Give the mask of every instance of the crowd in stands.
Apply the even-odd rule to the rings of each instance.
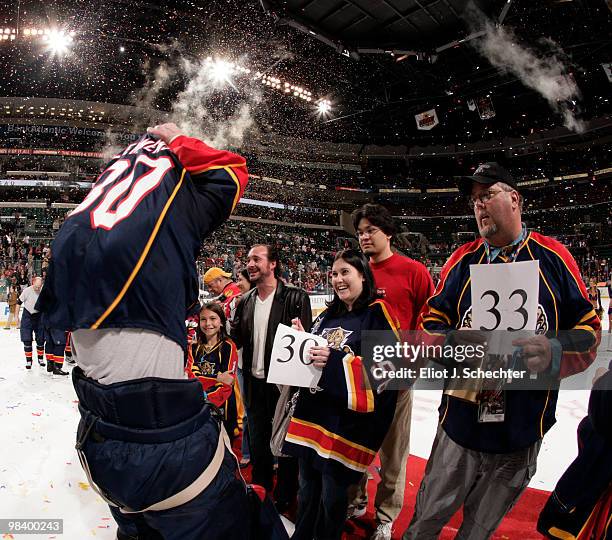
[[[218,266],[236,276],[246,265],[246,256],[251,245],[259,243],[272,244],[278,248],[283,266],[282,278],[287,282],[303,288],[310,293],[325,293],[329,290],[331,264],[337,251],[357,245],[356,240],[343,231],[255,223],[238,219],[233,219],[227,222],[207,239],[202,248],[198,263],[200,274],[212,266]],[[53,231],[60,227],[62,219],[55,215],[48,240],[33,239],[21,229],[15,227],[15,222],[4,222],[0,230],[0,300],[5,299],[10,285],[16,286],[19,290],[28,285],[35,276],[45,276],[50,254],[50,239]],[[440,269],[451,253],[461,244],[475,237],[473,233],[465,233],[459,237],[455,234],[448,234],[435,242],[422,233],[404,232],[396,236],[395,245],[402,253],[425,264],[436,281],[439,276]],[[557,239],[568,246],[578,263],[585,283],[592,277],[601,283],[609,280],[612,269],[612,262],[608,255],[601,255],[596,246],[600,248],[606,233],[596,231],[589,234],[557,234]]]
[[[328,225],[338,225],[338,216],[325,211],[321,211],[308,207],[273,208],[265,206],[255,205],[243,203],[239,203],[236,208],[235,215],[277,221],[288,223],[312,223]]]
[[[96,129],[90,129],[86,132],[81,132],[75,127],[69,128],[58,126],[59,132],[55,132],[52,127],[46,126],[42,120],[41,126],[23,125],[13,125],[11,130],[4,130],[0,132],[0,147],[6,148],[35,149],[46,149],[50,148],[57,149],[89,152],[102,150],[104,146],[110,143],[126,145],[138,136],[134,135],[113,133],[113,138],[109,139],[106,126],[100,126]],[[47,132],[42,129],[35,128],[46,128]]]
[[[612,186],[609,178],[592,180],[588,179],[576,181],[551,182],[544,185],[521,190],[525,200],[524,209],[527,217],[532,211],[551,210],[573,207],[580,205],[590,205],[606,203],[612,203]],[[464,216],[473,214],[468,206],[466,197],[459,196],[457,192],[448,193],[435,193],[398,197],[378,196],[378,202],[390,207],[395,215],[418,216],[430,216],[434,207],[437,216]]]
[[[570,249],[578,264],[585,282],[588,284],[591,279],[595,279],[599,283],[609,281],[612,277],[612,267],[610,258],[601,255],[601,251],[594,251],[593,246],[598,240],[598,234],[588,236],[581,234],[575,235],[558,235],[556,238]],[[612,251],[612,244],[606,249],[606,253]]]
[[[10,288],[13,287],[19,293],[26,287],[30,285],[34,277],[39,276],[45,278],[50,256],[50,250],[49,243],[33,241],[28,235],[19,236],[8,227],[1,227],[0,232],[0,301],[5,301]]]
[[[336,252],[348,245],[349,240],[346,234],[340,231],[291,227],[282,227],[277,225],[259,224],[255,225],[251,222],[236,220],[230,220],[208,238],[201,251],[200,266],[204,269],[217,266],[236,275],[246,266],[246,257],[249,247],[258,243],[271,244],[278,248],[283,268],[282,277],[286,282],[300,286],[309,292],[324,292],[329,289],[329,272]]]
[[[339,226],[341,209],[349,212],[364,202],[357,199],[367,194],[335,190],[337,186],[375,187],[384,185],[423,189],[453,186],[452,174],[467,173],[483,158],[479,154],[448,157],[412,158],[406,160],[368,159],[361,171],[336,166],[301,165],[295,160],[271,160],[251,156],[249,167],[252,176],[244,196],[263,204],[238,203],[234,216],[282,222],[283,227],[236,220],[228,223],[210,238],[202,252],[202,266],[218,265],[234,273],[244,266],[248,246],[258,243],[275,243],[286,260],[284,278],[311,291],[320,291],[328,285],[327,271],[335,252],[355,240],[340,230],[321,230],[292,226],[296,223]],[[580,143],[568,148],[535,149],[533,153],[508,158],[503,150],[487,158],[507,162],[512,173],[519,180],[546,178],[548,182],[521,190],[525,198],[524,218],[528,226],[553,236],[561,234],[581,266],[585,279],[596,277],[601,283],[610,273],[609,259],[612,248],[606,234],[612,227],[612,185],[608,174],[594,176],[594,171],[612,165],[612,144],[587,145]],[[18,239],[27,231],[34,240],[48,242],[59,227],[68,209],[50,207],[53,202],[79,204],[87,191],[74,185],[74,181],[95,180],[101,160],[50,156],[30,156],[9,155],[0,157],[0,178],[5,178],[8,170],[70,171],[65,190],[43,187],[0,187],[0,201],[42,201],[44,208],[19,208],[21,223],[13,245],[2,246],[0,265],[16,273],[21,263],[29,275],[42,273],[42,257],[38,246],[24,254]],[[388,207],[399,220],[404,233],[396,237],[397,248],[405,254],[424,263],[432,273],[436,273],[457,246],[471,239],[477,231],[466,200],[454,191],[449,193],[389,194],[380,193],[368,196]],[[588,172],[589,177],[554,181],[552,176]],[[598,228],[585,232],[579,228],[586,223],[602,224]],[[48,179],[43,173],[15,179]],[[9,216],[16,210],[1,207],[0,215]],[[271,208],[267,203],[281,204],[284,208]],[[28,135],[30,144],[35,144],[36,137]]]

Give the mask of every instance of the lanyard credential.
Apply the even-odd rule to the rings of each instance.
[[[527,230],[525,224],[522,224],[522,229],[520,235],[510,244],[500,248],[492,246],[485,240],[484,245],[487,258],[487,264],[489,264],[499,256],[502,255],[507,258],[509,263],[515,262],[527,236]]]

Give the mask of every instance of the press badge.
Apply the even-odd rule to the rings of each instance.
[[[485,391],[481,397],[478,410],[478,423],[484,423],[503,422],[505,418],[505,401],[504,392],[489,391]]]

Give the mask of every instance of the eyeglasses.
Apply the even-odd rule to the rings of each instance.
[[[470,196],[468,200],[468,204],[471,209],[475,207],[477,203],[484,205],[487,203],[498,194],[503,192],[505,190],[498,190],[494,191],[488,190],[477,196]]]
[[[371,227],[361,231],[357,231],[356,236],[358,239],[362,238],[366,236],[370,238],[375,234],[381,230],[381,229],[373,227]]]

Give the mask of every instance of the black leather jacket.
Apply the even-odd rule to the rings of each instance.
[[[274,297],[267,328],[265,347],[265,374],[267,378],[273,343],[277,328],[280,323],[290,326],[292,318],[299,317],[305,330],[309,331],[312,325],[312,315],[309,297],[305,290],[289,285],[285,285],[279,279]],[[244,398],[248,406],[250,402],[250,389],[251,371],[253,359],[253,344],[254,310],[257,293],[257,288],[253,288],[243,298],[237,307],[232,325],[231,336],[236,343],[238,348],[242,347],[243,374],[245,383]]]

